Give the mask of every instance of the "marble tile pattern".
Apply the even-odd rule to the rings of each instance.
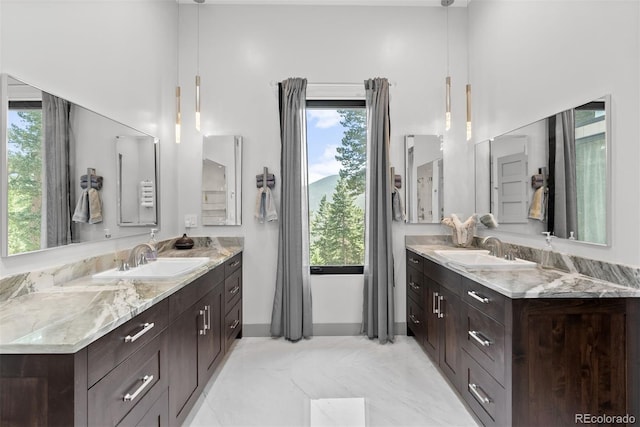
[[[623,266],[619,266],[557,253],[552,254],[554,268],[544,269],[539,266],[533,269],[515,270],[488,270],[472,271],[458,265],[435,253],[438,249],[452,249],[452,244],[445,239],[440,239],[427,236],[424,240],[419,236],[407,236],[406,243],[407,249],[449,268],[470,279],[511,298],[609,298],[640,297],[640,286],[637,279],[631,279],[635,273]],[[505,243],[505,247],[514,251],[516,257],[540,263],[540,250]],[[618,273],[622,271],[623,280],[618,280]],[[586,272],[595,272],[600,274],[587,275]],[[610,274],[601,274],[607,270]],[[605,280],[597,276],[610,278]],[[581,269],[575,266],[581,264]]]
[[[0,302],[0,353],[8,354],[59,353],[74,353],[173,293],[241,251],[243,247],[243,238],[212,239],[207,237],[194,239],[194,248],[187,250],[174,249],[175,238],[159,244],[159,257],[210,257],[210,262],[179,279],[169,280],[94,279],[90,275],[114,267],[116,259],[127,256],[125,252],[87,259],[81,262],[50,269],[13,276],[1,280],[3,298]]]
[[[317,337],[292,343],[283,339],[263,338],[245,338],[237,340],[218,373],[208,384],[184,422],[184,427],[285,426],[314,427],[319,426],[348,426],[354,419],[355,412],[364,410],[364,421],[367,426],[478,426],[458,396],[412,337],[396,336],[395,342],[382,345],[363,336],[342,336],[338,337]],[[321,399],[349,399],[354,407],[335,410],[320,420],[314,417],[314,404]]]

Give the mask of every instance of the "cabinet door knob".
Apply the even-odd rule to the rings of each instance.
[[[150,323],[146,323],[141,326],[143,326],[141,330],[139,332],[132,336],[131,335],[127,335],[123,340],[127,343],[134,342],[154,327],[156,325],[152,322]]]

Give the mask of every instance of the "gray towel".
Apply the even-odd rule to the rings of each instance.
[[[400,192],[397,187],[394,187],[392,191],[392,216],[394,221],[405,221],[404,209],[401,197]]]
[[[85,223],[89,222],[89,202],[88,191],[84,190],[81,194],[76,206],[72,219],[74,222],[81,223]]]
[[[87,190],[88,194],[89,218],[88,222],[91,224],[94,224],[102,222],[102,206],[99,192],[95,188],[91,188]]]

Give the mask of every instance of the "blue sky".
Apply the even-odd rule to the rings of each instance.
[[[335,160],[336,148],[340,146],[344,131],[343,127],[340,124],[340,116],[335,109],[307,109],[307,133],[308,155],[308,169],[309,183],[312,183],[327,176],[338,174],[341,164]]]

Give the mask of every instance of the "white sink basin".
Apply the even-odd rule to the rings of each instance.
[[[469,269],[482,270],[503,270],[526,269],[536,268],[537,263],[520,259],[509,260],[490,255],[488,250],[436,250],[435,253],[445,258],[449,261]]]
[[[113,279],[173,279],[191,272],[207,263],[210,259],[207,257],[183,257],[185,258],[176,257],[174,258],[159,258],[155,261],[149,261],[149,263],[124,271],[119,271],[115,269],[108,270],[100,273],[94,274],[92,278]]]

